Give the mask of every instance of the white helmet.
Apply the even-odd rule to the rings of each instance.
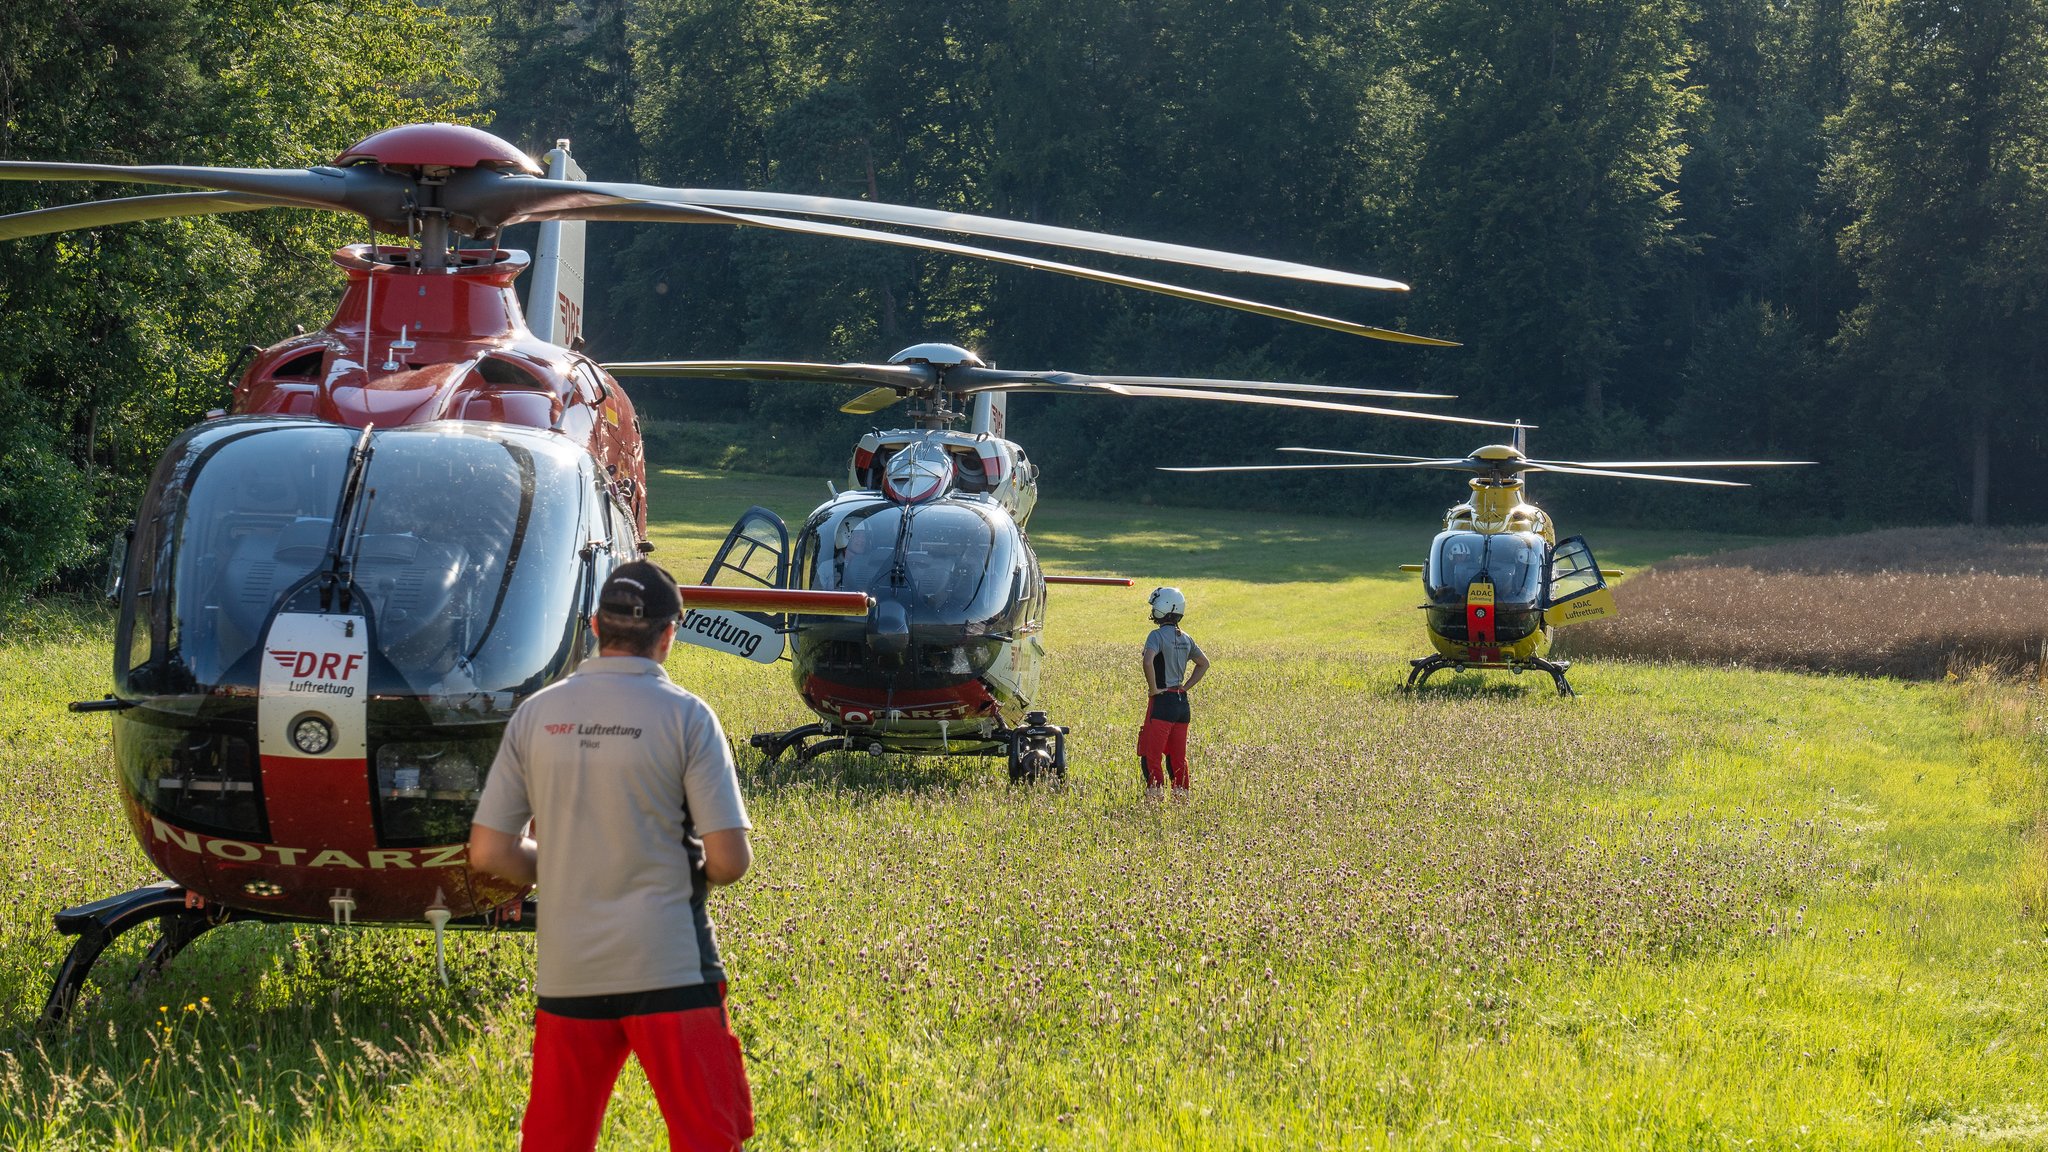
[[[1152,619],[1158,621],[1167,618],[1184,616],[1186,609],[1186,598],[1179,589],[1171,587],[1161,587],[1153,590],[1148,599]]]

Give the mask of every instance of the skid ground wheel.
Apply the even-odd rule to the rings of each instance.
[[[141,988],[190,942],[217,922],[202,910],[187,907],[185,890],[169,883],[151,886],[58,913],[55,921],[60,932],[78,937],[58,968],[39,1020],[43,1027],[58,1025],[68,1017],[94,966],[106,949],[125,933],[154,920],[160,923],[161,935],[149,948],[129,983],[132,990]]]

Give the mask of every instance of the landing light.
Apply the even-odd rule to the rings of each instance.
[[[331,722],[319,715],[305,715],[292,722],[290,733],[291,742],[300,751],[308,755],[319,755],[333,745],[334,734]]]

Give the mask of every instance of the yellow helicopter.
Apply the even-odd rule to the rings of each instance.
[[[1435,469],[1471,473],[1469,499],[1449,509],[1424,564],[1402,564],[1402,570],[1422,574],[1427,629],[1434,653],[1413,659],[1405,688],[1416,688],[1440,670],[1543,671],[1551,676],[1560,695],[1575,695],[1565,676],[1571,662],[1549,657],[1555,629],[1615,615],[1618,610],[1606,580],[1624,573],[1601,569],[1582,535],[1557,542],[1551,516],[1526,499],[1524,474],[1541,472],[1730,487],[1747,486],[1738,482],[1635,471],[1639,469],[1797,466],[1811,461],[1729,460],[1691,461],[1571,461],[1531,459],[1524,454],[1526,425],[1516,425],[1513,445],[1485,445],[1463,458],[1436,458],[1366,452],[1290,447],[1279,451],[1358,458],[1355,462],[1164,468],[1184,473],[1378,469]]]

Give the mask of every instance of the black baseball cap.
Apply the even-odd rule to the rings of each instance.
[[[629,562],[615,569],[604,584],[599,597],[600,611],[621,616],[665,621],[682,615],[682,602],[676,581],[660,566],[645,560]]]

